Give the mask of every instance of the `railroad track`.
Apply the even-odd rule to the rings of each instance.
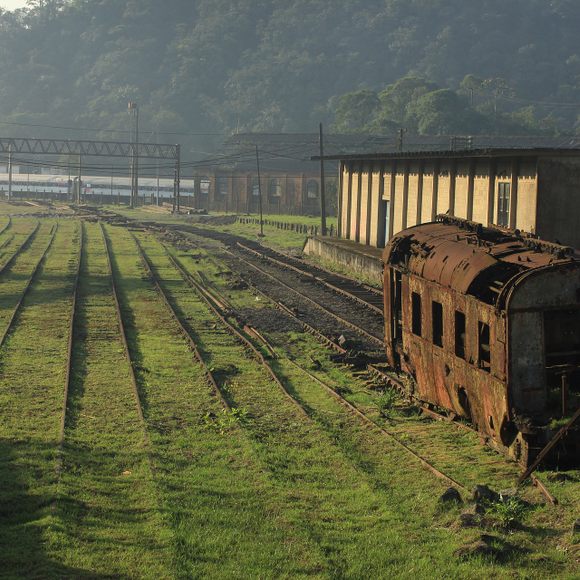
[[[236,246],[245,252],[261,258],[283,269],[291,270],[300,275],[311,279],[325,286],[334,292],[348,298],[378,314],[383,315],[383,297],[382,292],[367,285],[359,283],[347,277],[311,265],[266,247],[254,245],[237,241]]]
[[[199,349],[186,325],[185,321],[173,306],[161,284],[160,280],[152,264],[137,237],[132,233],[132,237],[135,242],[142,263],[158,294],[170,315],[176,323],[181,333],[185,339],[197,363],[202,367],[205,380],[213,393],[220,401],[225,409],[230,409],[230,405],[220,388],[213,374],[206,363],[199,350]]]
[[[13,310],[6,326],[0,336],[0,349],[3,347],[8,337],[12,332],[16,324],[18,317],[23,305],[24,301],[37,278],[38,274],[42,267],[56,235],[58,228],[58,223],[53,226],[48,243],[35,266]],[[15,256],[12,264],[16,258]]]
[[[339,315],[306,294],[306,293],[295,288],[278,277],[268,272],[259,266],[248,260],[232,252],[228,253],[247,266],[258,272],[294,294],[298,295],[303,300],[337,321],[342,325],[347,328],[362,336],[372,344],[382,350],[383,346],[383,338],[377,335],[372,334],[363,328]]]
[[[77,260],[77,264],[73,286],[71,314],[68,332],[67,358],[62,406],[58,440],[56,471],[57,477],[57,490],[60,483],[64,460],[64,447],[66,423],[73,368],[73,353],[76,321],[77,317],[77,308],[79,280],[84,257],[84,222],[80,221],[79,230],[79,247]]]
[[[6,224],[0,229],[0,235],[4,234],[12,225],[12,217],[10,216],[8,216],[8,220]]]
[[[111,254],[110,242],[102,222],[98,222],[100,227],[104,243],[106,260],[111,283],[111,289],[113,297],[120,336],[123,346],[124,354],[130,369],[130,376],[131,386],[137,414],[143,429],[143,437],[146,445],[151,449],[151,444],[147,429],[147,424],[145,418],[136,375],[134,362],[132,358],[127,336],[126,328],[124,323],[114,271],[112,263]],[[149,454],[148,453],[150,467],[154,469]]]
[[[40,226],[40,221],[37,221],[34,229],[30,232],[22,243],[11,256],[0,268],[0,275],[9,270],[13,264],[20,254],[28,248],[36,236],[39,230]]]
[[[273,381],[282,391],[284,395],[292,404],[297,406],[302,414],[309,418],[308,414],[300,404],[294,399],[280,379],[269,364],[264,356],[247,337],[229,322],[210,292],[206,291],[203,286],[198,283],[166,249],[167,255],[174,266],[180,273],[184,279],[198,295],[226,329],[233,336],[247,349],[262,366]]]
[[[295,398],[287,388],[283,381],[274,370],[260,350],[244,333],[244,329],[234,326],[228,319],[228,315],[233,315],[240,325],[239,321],[235,316],[235,312],[227,304],[227,300],[204,287],[168,252],[169,259],[179,271],[184,279],[205,303],[222,324],[264,367],[274,382],[283,392],[286,398],[292,402],[306,418],[311,419],[310,415],[299,400]],[[467,487],[440,470],[389,431],[375,422],[324,382],[290,359],[286,359],[310,378],[319,384],[352,415],[356,417],[368,427],[378,430],[381,434],[407,453],[438,478],[466,492]],[[275,352],[273,348],[261,334],[253,329],[248,329],[255,337],[264,342],[270,353]]]
[[[180,226],[171,229],[180,233],[212,238],[221,242],[226,246],[226,253],[269,278],[300,297],[353,331],[363,336],[374,345],[383,345],[383,338],[382,333],[374,334],[357,324],[310,297],[307,293],[290,285],[278,276],[267,271],[246,257],[257,258],[284,272],[292,272],[324,288],[330,289],[332,293],[364,307],[370,315],[383,317],[383,301],[382,292],[367,285],[361,284],[344,276],[330,272],[312,265],[306,264],[299,260],[252,242],[243,240],[236,236],[219,232],[207,232],[191,226],[186,227]],[[242,254],[246,255],[245,259]]]

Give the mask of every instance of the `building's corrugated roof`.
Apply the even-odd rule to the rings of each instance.
[[[402,149],[399,143],[395,146],[377,148],[373,151],[353,152],[343,151],[337,154],[325,153],[325,159],[336,161],[340,160],[393,159],[398,159],[450,157],[476,157],[499,156],[508,154],[527,155],[551,154],[566,155],[580,155],[580,139],[574,137],[558,138],[536,137],[516,137],[476,136],[474,137],[411,137],[404,139]],[[318,160],[319,156],[314,155],[313,160]]]

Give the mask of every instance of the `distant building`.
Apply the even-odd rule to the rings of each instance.
[[[232,136],[225,143],[221,151],[196,165],[194,176],[195,188],[192,202],[195,208],[213,211],[229,211],[239,213],[257,213],[259,208],[260,186],[264,213],[276,213],[314,215],[320,214],[320,164],[310,159],[319,152],[319,134],[286,134],[246,133]],[[340,151],[359,152],[374,149],[382,144],[392,143],[392,138],[355,135],[327,135],[324,140],[326,154],[334,154]],[[337,161],[330,161],[325,168],[329,214],[336,214]],[[260,163],[260,183],[257,174],[256,146]]]
[[[458,150],[409,151],[335,156],[333,160],[339,160],[339,235],[343,238],[374,247],[383,247],[394,234],[413,225],[433,221],[437,214],[448,214],[489,225],[494,225],[531,232],[545,239],[580,248],[580,149],[575,141],[567,141],[562,146],[513,148],[508,146]]]

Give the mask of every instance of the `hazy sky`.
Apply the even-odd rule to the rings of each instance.
[[[0,7],[11,10],[18,8],[23,7],[26,5],[26,0],[0,0]]]

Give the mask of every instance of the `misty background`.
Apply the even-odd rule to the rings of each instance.
[[[565,135],[579,133],[580,73],[580,3],[572,0],[73,0],[32,0],[24,10],[0,12],[0,131],[3,136],[58,137],[124,140],[129,134],[128,100],[139,102],[143,140],[183,143],[185,158],[198,159],[213,150],[226,136],[238,132],[315,132],[321,120],[329,131],[392,134],[403,127],[411,134]]]

